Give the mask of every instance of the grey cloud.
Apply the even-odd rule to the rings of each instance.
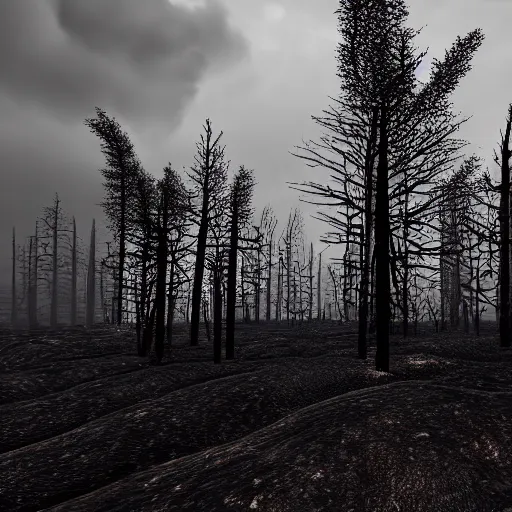
[[[208,2],[205,6],[191,9],[162,0],[15,0],[0,0],[0,65],[2,69],[0,88],[10,95],[22,100],[39,104],[65,120],[78,119],[90,114],[93,106],[98,105],[120,114],[126,119],[141,122],[145,120],[167,121],[171,128],[177,126],[185,108],[195,96],[199,83],[208,71],[225,68],[248,54],[248,45],[244,38],[228,25],[226,9],[216,1]]]
[[[101,226],[102,212],[98,205],[103,195],[99,170],[104,164],[98,141],[81,122],[94,113],[94,106],[98,105],[117,117],[132,137],[149,171],[157,171],[151,158],[157,146],[182,122],[183,115],[190,106],[203,80],[216,71],[225,70],[249,53],[246,39],[229,25],[226,8],[214,0],[199,8],[191,9],[160,0],[0,0],[0,152],[2,156],[0,198],[0,240],[7,241],[14,224],[20,241],[31,232],[36,217],[58,191],[67,212],[76,216],[80,233],[87,233],[93,216]],[[9,281],[9,246],[5,242],[0,252],[0,286]]]

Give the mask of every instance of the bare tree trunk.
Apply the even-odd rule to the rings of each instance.
[[[290,312],[291,290],[291,234],[287,240],[286,251],[286,256],[287,262],[286,266],[287,274],[287,303],[286,307],[287,313],[287,320],[288,326],[290,323]]]
[[[162,193],[160,219],[160,224],[158,228],[157,268],[155,299],[156,312],[155,321],[155,353],[157,358],[157,362],[161,363],[164,353],[165,328],[166,284],[167,262],[168,253],[167,238],[168,214],[168,201],[165,189]]]
[[[203,318],[205,326],[206,335],[209,343],[211,341],[210,330],[210,326],[208,316],[208,305],[206,299],[206,294],[205,296],[204,294],[202,303],[203,307]]]
[[[190,320],[190,301],[191,297],[190,290],[190,286],[188,286],[187,295],[186,315],[186,323],[189,324]]]
[[[71,302],[70,323],[73,327],[77,322],[77,257],[77,241],[76,222],[73,216],[73,230],[72,249],[71,288]]]
[[[144,357],[145,355],[144,348],[141,335],[142,333],[141,310],[141,302],[139,288],[137,279],[135,279],[134,282],[135,308],[136,306],[136,330],[137,348],[137,352],[139,357]]]
[[[156,304],[154,304],[150,312],[147,316],[147,321],[145,325],[144,324],[143,335],[144,352],[147,356],[151,353],[151,349],[153,342],[153,333],[156,311]]]
[[[39,274],[39,256],[38,252],[39,246],[39,233],[38,224],[36,220],[35,232],[34,245],[33,249],[34,253],[34,265],[33,270],[34,280],[32,289],[33,293],[33,322],[32,327],[37,327],[39,322],[38,308],[39,288],[38,284]]]
[[[303,304],[302,283],[302,273],[300,265],[300,263],[297,264],[297,269],[299,281],[299,304],[300,318],[302,324],[304,317],[303,308]]]
[[[280,256],[278,263],[278,272],[276,302],[276,312],[275,310],[276,316],[276,322],[280,322],[281,312],[281,291],[282,281],[281,277],[282,269],[282,259]]]
[[[33,291],[34,284],[33,267],[34,269],[33,256],[33,237],[30,237],[29,242],[28,270],[28,296],[27,309],[29,325],[30,329],[34,328],[35,324],[34,317],[34,289]]]
[[[93,326],[95,319],[95,253],[96,249],[95,232],[95,220],[93,219],[90,239],[89,260],[87,278],[87,290],[86,313],[86,326],[89,330]]]
[[[389,209],[388,149],[387,128],[387,107],[382,105],[381,112],[379,151],[379,160],[377,169],[375,230],[376,254],[376,334],[377,341],[376,366],[377,371],[389,372],[389,333],[390,311],[390,261],[389,250],[390,232]]]
[[[256,278],[255,303],[255,320],[258,324],[260,320],[260,309],[261,287],[261,247],[258,243],[257,254],[257,274]]]
[[[116,321],[116,294],[117,278],[115,269],[113,269],[113,273],[112,277],[113,281],[113,285],[111,303],[111,322],[113,325]]]
[[[319,255],[318,271],[317,286],[317,318],[320,322],[321,318],[322,307],[321,294],[321,276],[322,256],[322,252],[320,252]]]
[[[464,327],[464,331],[465,333],[469,333],[469,315],[468,304],[466,300],[467,299],[463,299],[463,313]]]
[[[403,337],[407,339],[409,332],[409,299],[408,295],[409,283],[409,256],[408,239],[409,235],[408,222],[408,206],[409,196],[407,192],[406,192],[404,200],[403,225],[403,240],[404,244],[403,259],[403,272],[402,295],[403,328]],[[407,179],[407,174],[405,173],[404,187],[406,190],[408,186]]]
[[[171,262],[169,281],[168,286],[168,291],[167,324],[167,335],[166,340],[168,345],[170,346],[172,342],[173,321],[174,317],[175,304],[174,287],[175,265],[174,261]]]
[[[480,304],[479,300],[480,294],[480,260],[479,256],[477,260],[476,275],[476,283],[475,306],[475,310],[474,322],[475,334],[480,337]]]
[[[332,279],[334,295],[335,306],[335,310],[337,311],[339,318],[340,324],[343,320],[343,317],[341,309],[339,302],[338,293],[338,286],[336,282],[336,278],[331,266],[329,265],[328,264],[328,269]]]
[[[217,257],[216,267],[214,271],[214,330],[213,334],[214,364],[221,364],[222,344],[222,297],[221,274],[220,264],[221,265],[219,254]]]
[[[266,321],[270,323],[271,317],[271,288],[272,266],[272,239],[270,239],[268,246],[268,271],[266,297]]]
[[[59,204],[60,202],[58,196],[56,196],[54,207],[54,211],[52,239],[52,287],[51,300],[50,321],[50,325],[53,330],[57,327],[58,313],[58,236]]]
[[[13,226],[12,237],[12,273],[11,296],[11,326],[16,328],[17,322],[17,301],[16,278],[16,242],[15,229]]]
[[[441,332],[445,330],[445,282],[446,278],[445,273],[445,264],[444,257],[445,243],[444,228],[445,227],[441,226],[441,238],[440,263],[440,324],[441,322],[440,328]]]
[[[348,302],[347,297],[349,289],[348,285],[349,281],[349,249],[351,230],[351,223],[349,217],[349,210],[348,205],[346,209],[347,226],[346,230],[345,251],[343,259],[343,306],[345,319],[348,320]],[[336,302],[337,309],[339,309],[338,303]]]
[[[247,322],[246,305],[245,283],[245,269],[244,260],[242,256],[241,265],[241,298],[242,312],[242,316],[244,320],[244,322]]]
[[[23,295],[24,311],[27,316],[28,314],[28,303],[29,295],[28,284],[30,277],[27,266],[29,262],[28,263],[27,258],[26,243],[23,249],[23,264],[22,277],[23,275],[22,282]]]
[[[191,329],[191,346],[197,346],[199,339],[199,326],[201,302],[202,288],[204,275],[205,259],[208,230],[208,219],[209,193],[208,189],[209,177],[205,177],[205,185],[203,188],[203,196],[200,225],[198,234],[196,254],[196,258],[192,296]]]
[[[312,323],[313,315],[313,260],[313,243],[311,243],[310,246],[309,272],[309,304],[308,321]]]
[[[126,179],[123,172],[121,183],[120,225],[118,271],[117,303],[117,325],[121,325],[122,321],[123,305],[123,298],[124,272],[126,253],[126,218],[127,202]]]
[[[369,299],[370,303],[370,321],[369,332],[374,333],[376,328],[375,323],[376,319],[375,318],[375,278],[376,258],[375,243],[374,245],[371,258],[370,275],[370,295]]]
[[[293,298],[292,321],[292,325],[295,325],[296,319],[297,296],[297,295],[296,274],[294,270],[293,277]]]
[[[374,107],[372,114],[372,119],[370,133],[370,138],[367,143],[365,159],[365,198],[364,221],[364,229],[361,229],[361,235],[363,239],[361,245],[362,250],[364,246],[364,259],[361,266],[361,280],[359,298],[359,315],[358,338],[358,355],[360,359],[366,359],[367,355],[368,308],[370,276],[371,250],[372,218],[372,205],[374,162],[373,152],[377,136],[378,122],[378,108]]]
[[[105,320],[105,306],[104,285],[104,266],[103,259],[100,266],[100,299],[101,303],[102,321],[104,324]],[[136,290],[137,292],[137,287]]]
[[[501,190],[500,213],[500,322],[500,345],[503,347],[510,347],[511,343],[510,322],[510,263],[509,261],[510,249],[510,172],[509,161],[511,156],[511,152],[509,148],[511,131],[512,117],[512,105],[510,106],[507,120],[506,129],[501,145]]]

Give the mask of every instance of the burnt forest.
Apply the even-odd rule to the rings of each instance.
[[[75,117],[84,139],[90,137],[103,164],[96,171],[104,193],[95,199],[103,214],[81,225],[54,181],[53,194],[26,230],[10,219],[12,235],[2,242],[10,265],[0,307],[0,512],[236,512],[512,512],[511,136],[512,103],[502,105],[502,123],[493,127],[494,147],[487,162],[458,131],[472,122],[472,112],[457,112],[451,97],[477,69],[473,62],[487,42],[482,28],[453,36],[442,57],[433,60],[426,81],[416,75],[428,52],[418,48],[419,27],[412,27],[404,0],[339,0],[330,21],[340,40],[333,46],[338,94],[320,99],[324,107],[302,121],[319,129],[317,139],[297,139],[295,146],[283,148],[291,165],[306,165],[308,179],[284,180],[297,199],[283,217],[281,205],[257,202],[260,169],[232,163],[225,133],[212,115],[196,127],[195,148],[184,168],[170,161],[162,170],[147,167],[123,121],[123,103],[102,105],[92,94],[87,116]],[[97,24],[95,40],[101,47],[103,24]],[[61,23],[75,22],[63,6]],[[311,218],[320,229],[315,235],[307,227]]]

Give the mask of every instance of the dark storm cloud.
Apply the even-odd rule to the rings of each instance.
[[[102,177],[98,171],[105,164],[98,141],[83,124],[84,117],[94,116],[94,106],[98,105],[119,119],[141,151],[145,148],[137,137],[153,133],[164,139],[180,122],[203,80],[212,73],[225,70],[248,54],[248,45],[245,39],[229,25],[226,9],[215,0],[193,9],[162,0],[0,0],[0,152],[1,156],[0,221],[0,285],[5,285],[10,279],[9,241],[12,225],[16,226],[19,242],[32,231],[35,219],[52,202],[55,192],[59,193],[66,212],[77,217],[79,233],[87,238],[92,216],[101,224]],[[156,141],[153,137],[144,154],[151,155]],[[158,171],[149,159],[143,159],[150,172]]]
[[[193,99],[201,79],[209,70],[222,68],[246,55],[248,47],[244,38],[229,26],[225,9],[217,1],[210,1],[203,6],[192,9],[163,0],[0,0],[0,89],[22,101],[36,102],[65,120],[78,119],[90,114],[95,104],[119,113],[126,119],[167,121],[176,127],[185,106]]]

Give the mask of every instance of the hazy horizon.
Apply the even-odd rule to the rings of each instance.
[[[329,97],[337,94],[335,51],[337,36],[336,0],[285,0],[257,3],[241,0],[186,1],[148,0],[143,4],[134,0],[89,1],[69,0],[20,0],[0,3],[1,48],[0,55],[3,71],[0,80],[0,143],[3,156],[4,186],[0,192],[1,215],[0,232],[5,248],[0,254],[0,283],[7,285],[10,279],[10,238],[15,224],[19,241],[30,233],[35,219],[59,192],[65,212],[76,217],[79,234],[87,240],[93,216],[101,227],[102,178],[98,170],[105,165],[98,141],[83,124],[84,118],[94,116],[95,105],[115,116],[129,133],[145,168],[157,176],[169,161],[176,168],[190,167],[205,118],[209,117],[217,134],[221,129],[231,170],[242,164],[256,171],[255,207],[257,217],[266,204],[270,204],[279,218],[278,232],[284,228],[289,210],[297,206],[303,210],[308,239],[316,245],[326,226],[310,218],[315,208],[299,203],[299,193],[287,187],[286,182],[328,177],[327,171],[311,169],[289,153],[305,139],[318,139],[319,130],[310,118],[329,106]],[[473,67],[453,96],[455,109],[472,118],[463,127],[459,135],[472,143],[466,154],[477,152],[495,173],[492,158],[511,98],[506,92],[512,73],[502,58],[512,40],[506,21],[512,13],[512,3],[496,0],[418,2],[410,0],[409,27],[424,28],[417,41],[420,50],[429,47],[429,53],[419,72],[427,78],[432,58],[440,58],[456,38],[479,26],[487,37],[473,61]],[[333,247],[325,256],[336,254]]]

